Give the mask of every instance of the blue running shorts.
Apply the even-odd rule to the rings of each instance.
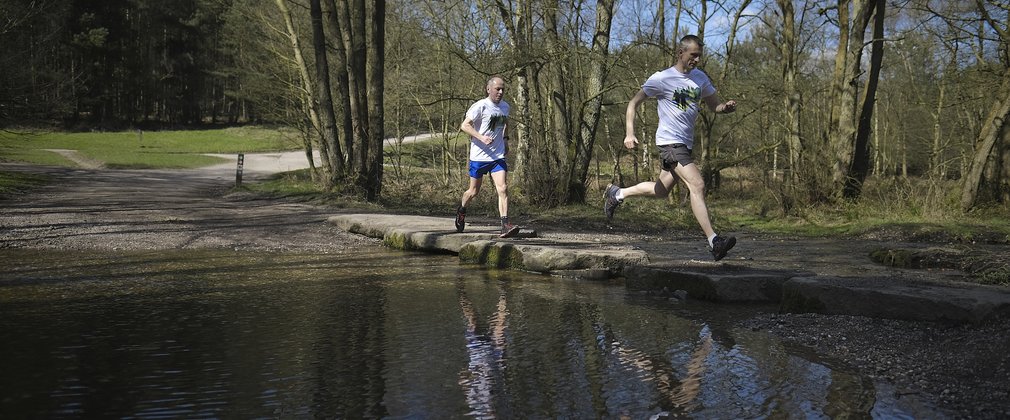
[[[499,159],[499,160],[483,162],[481,161],[471,161],[469,165],[469,174],[471,178],[479,179],[485,174],[508,170],[505,159]]]

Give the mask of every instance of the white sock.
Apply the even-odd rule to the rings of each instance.
[[[713,241],[716,236],[718,236],[717,234],[713,234],[708,238],[708,242],[710,246],[710,247],[714,247],[714,245]]]
[[[619,189],[615,196],[618,200],[622,200],[624,199],[623,190],[621,189]]]

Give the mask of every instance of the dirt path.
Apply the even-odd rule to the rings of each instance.
[[[228,248],[246,250],[337,252],[378,241],[347,233],[323,222],[335,211],[313,206],[266,200],[238,194],[225,195],[237,179],[238,154],[208,154],[224,159],[223,163],[193,170],[104,170],[104,164],[79,154],[74,150],[52,149],[57,153],[78,164],[82,168],[74,169],[0,163],[0,170],[39,173],[51,176],[55,181],[16,200],[0,201],[0,248],[144,250],[197,248]],[[246,182],[277,173],[310,167],[304,151],[243,154],[242,179]],[[423,134],[399,139],[386,139],[386,147],[426,140],[434,136]],[[322,164],[317,151],[313,157],[314,165]]]
[[[56,180],[20,199],[0,202],[0,248],[143,250],[201,248],[226,248],[245,250],[334,252],[376,241],[345,233],[324,223],[325,218],[334,212],[314,206],[258,199],[237,194],[225,195],[234,183],[235,167],[228,165],[192,170],[106,170],[46,168],[23,165],[2,164],[0,170],[45,173]],[[246,174],[251,179],[270,173],[278,167],[254,165]],[[268,157],[256,156],[250,161],[271,161]],[[288,160],[279,158],[271,160],[277,165]]]

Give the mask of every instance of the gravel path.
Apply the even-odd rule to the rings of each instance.
[[[45,173],[57,180],[24,196],[0,202],[0,248],[127,250],[214,248],[260,251],[340,252],[364,246],[380,246],[379,241],[349,234],[324,222],[335,210],[309,205],[260,199],[256,197],[227,193],[235,180],[235,165],[234,161],[209,168],[181,171],[73,169],[0,164],[0,170]],[[914,394],[951,413],[954,418],[1010,418],[1010,334],[1010,323],[1005,320],[984,325],[956,325],[803,314],[769,314],[739,321],[739,327],[769,331],[791,345],[808,348],[865,373],[892,382],[898,394]],[[246,155],[244,170],[248,182],[271,172],[301,168],[307,161],[303,153]]]
[[[228,248],[238,250],[335,252],[368,244],[378,244],[375,240],[347,233],[324,222],[334,212],[315,206],[266,200],[240,194],[227,194],[235,179],[235,167],[177,171],[151,170],[96,170],[36,167],[4,164],[0,170],[44,173],[57,180],[22,197],[2,203],[0,218],[0,248],[135,250],[206,248]],[[269,172],[262,166],[254,166],[243,179],[252,180]],[[286,165],[285,160],[275,159],[277,165]]]

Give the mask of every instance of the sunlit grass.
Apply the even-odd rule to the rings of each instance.
[[[109,168],[193,168],[219,163],[221,159],[201,155],[264,152],[294,150],[302,147],[291,130],[250,127],[236,127],[223,129],[201,130],[99,132],[0,132],[0,160],[16,162],[74,167],[78,165],[48,150],[59,149],[76,151],[81,156],[100,163]]]
[[[2,136],[0,136],[0,162],[16,162],[29,163],[38,165],[68,167],[76,167],[77,165],[72,161],[57,153],[42,149],[38,149],[22,148],[5,146],[3,142]]]
[[[41,175],[12,172],[4,172],[0,171],[0,198],[7,198],[20,193],[36,186],[44,184],[49,179]]]

